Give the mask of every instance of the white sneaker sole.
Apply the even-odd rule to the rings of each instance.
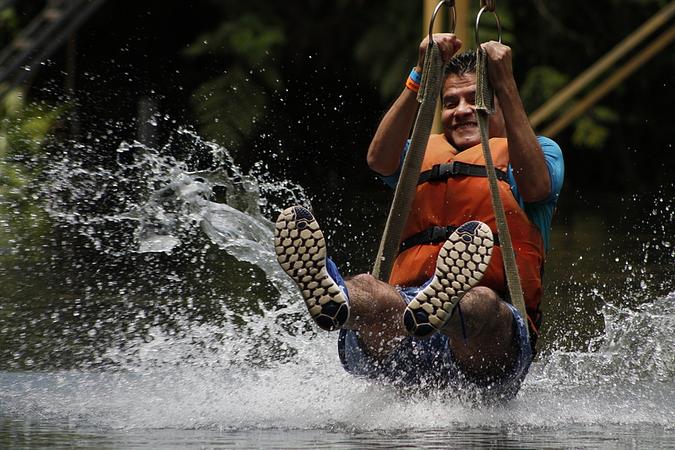
[[[330,331],[341,328],[347,321],[349,317],[349,309],[346,298],[339,286],[330,276],[326,270],[326,248],[324,236],[317,222],[309,210],[299,205],[285,209],[279,216],[276,222],[275,235],[275,250],[278,261],[284,271],[293,279],[300,289],[306,305],[311,316],[320,328]]]
[[[441,329],[450,317],[454,308],[466,292],[477,285],[487,269],[492,253],[494,243],[493,234],[487,225],[478,221],[472,221],[464,224],[451,234],[439,252],[434,278],[430,284],[416,295],[414,299],[409,303],[404,313],[403,320],[408,333],[417,337],[426,337]]]

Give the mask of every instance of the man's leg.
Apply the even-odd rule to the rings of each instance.
[[[327,330],[343,328],[356,331],[366,353],[379,358],[384,358],[406,334],[401,318],[406,305],[399,293],[395,288],[367,274],[359,275],[344,281],[334,265],[326,257],[325,240],[317,222],[309,210],[296,206],[284,210],[277,219],[275,234],[275,249],[279,263],[287,274],[291,276],[299,287],[311,316],[320,327]]]
[[[514,338],[513,313],[506,303],[502,301],[494,291],[485,287],[477,287],[472,289],[461,299],[450,318],[440,331],[449,337],[449,345],[453,355],[453,360],[464,373],[475,379],[498,378],[511,370],[519,355],[520,349]]]
[[[405,325],[409,333],[419,337],[424,337],[438,330],[449,337],[449,346],[453,355],[453,360],[462,371],[474,379],[494,379],[512,369],[520,353],[520,347],[515,341],[513,328],[514,316],[510,307],[498,297],[494,291],[485,287],[476,287],[487,268],[492,254],[493,238],[491,230],[484,223],[473,221],[460,226],[448,239],[440,251],[434,276],[409,304],[404,314]]]
[[[343,328],[356,331],[362,344],[365,352],[380,359],[385,357],[395,349],[407,333],[403,325],[402,316],[406,306],[399,292],[392,286],[375,278],[369,274],[361,274],[346,280],[349,291],[350,318]]]

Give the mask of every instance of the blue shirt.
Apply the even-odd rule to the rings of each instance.
[[[525,203],[522,198],[518,190],[510,163],[507,170],[508,181],[515,198],[528,217],[540,230],[547,251],[549,247],[550,233],[552,218],[563,183],[564,177],[564,161],[561,149],[554,141],[546,137],[538,136],[537,139],[544,154],[546,164],[551,182],[551,193],[548,198],[536,203]],[[381,177],[386,184],[393,188],[396,186],[400,173],[400,167],[393,175]],[[409,145],[408,140],[401,158],[401,163],[406,156]]]

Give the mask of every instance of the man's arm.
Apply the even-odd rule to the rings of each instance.
[[[370,168],[374,171],[384,176],[393,175],[399,168],[401,155],[417,112],[418,104],[416,98],[417,94],[405,87],[404,90],[384,116],[379,125],[368,149],[367,161]],[[462,45],[453,33],[433,34],[434,41],[438,44],[443,62],[447,62]],[[420,45],[418,63],[414,70],[421,74],[429,38],[425,38]]]
[[[488,55],[488,69],[490,80],[503,113],[509,148],[509,157],[518,189],[524,201],[530,203],[546,200],[551,194],[551,182],[543,153],[525,112],[513,75],[511,59],[511,49],[506,45],[493,41],[482,44]]]
[[[401,154],[417,111],[418,103],[416,99],[417,94],[409,89],[405,88],[384,116],[377,129],[368,149],[367,162],[370,169],[384,176],[389,176],[396,172],[400,165]]]

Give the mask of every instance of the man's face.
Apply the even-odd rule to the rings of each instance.
[[[459,76],[453,74],[447,77],[443,85],[442,122],[446,138],[457,150],[461,151],[476,145],[480,144],[480,133],[475,108],[476,86],[476,76],[473,72]],[[495,113],[490,116],[490,137],[505,137],[505,131],[503,115],[495,98]]]

